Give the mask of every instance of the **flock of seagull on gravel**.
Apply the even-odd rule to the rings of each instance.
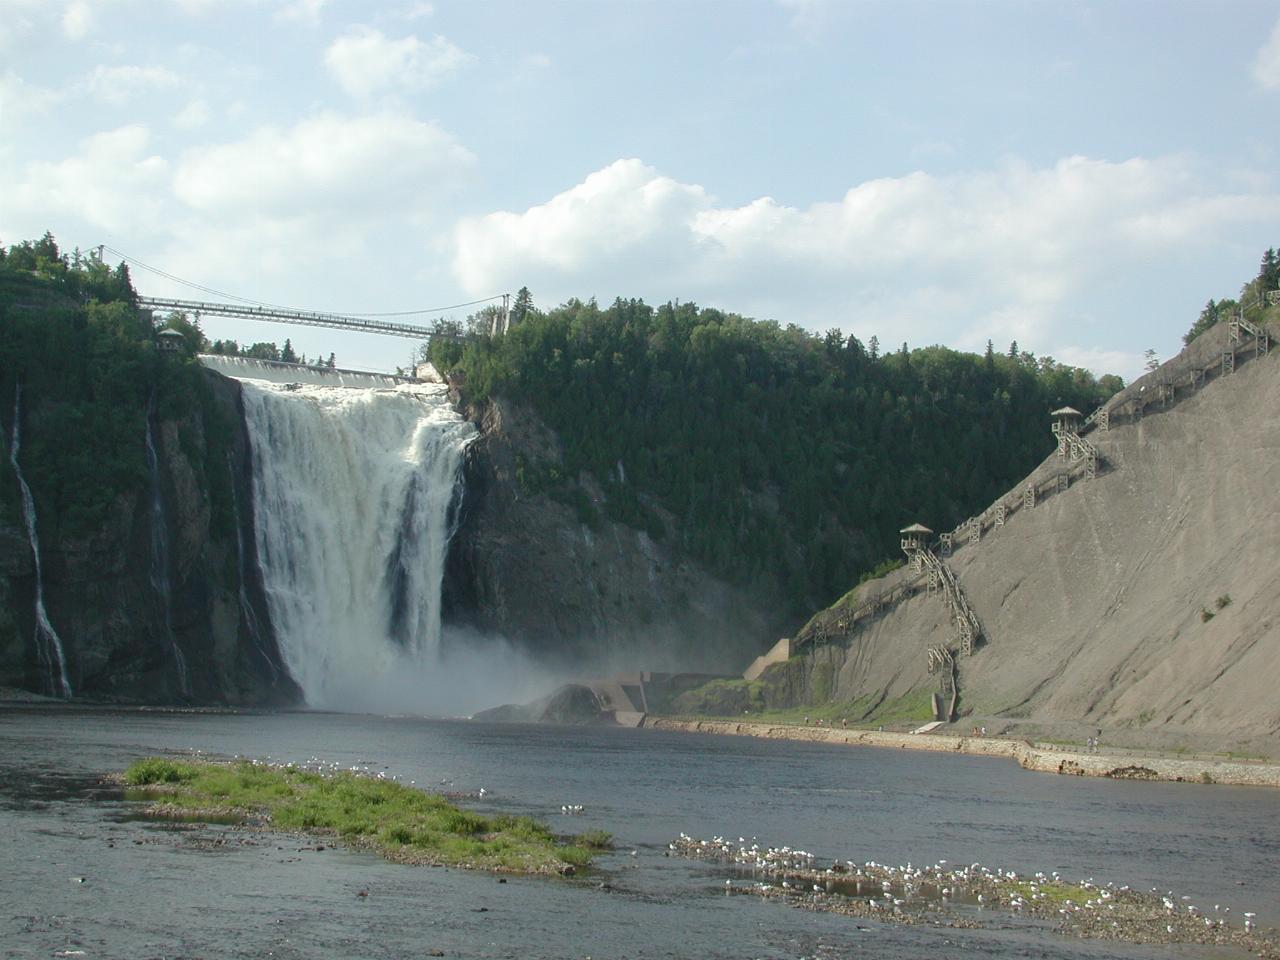
[[[1207,932],[1228,930],[1231,909],[1215,903],[1211,912],[1199,909],[1185,895],[1176,901],[1171,890],[1163,895],[1154,887],[1149,896],[1131,891],[1129,887],[1095,883],[1092,878],[1075,883],[1064,881],[1058,872],[1039,872],[1023,876],[1012,870],[993,869],[978,863],[953,868],[945,859],[927,866],[882,864],[875,861],[819,860],[814,853],[786,846],[768,847],[740,836],[736,843],[721,836],[701,841],[683,833],[668,846],[669,854],[729,863],[764,877],[736,886],[733,878],[725,880],[726,889],[820,897],[844,887],[873,910],[901,916],[905,907],[960,903],[1007,907],[1016,912],[1059,917],[1065,922],[1088,922],[1090,926],[1119,928],[1119,919],[1134,919],[1114,913],[1120,900],[1130,905],[1152,904],[1158,896],[1165,912],[1164,931],[1169,935],[1189,932],[1190,925],[1202,923]],[[1246,934],[1256,930],[1256,912],[1243,913],[1243,929]]]

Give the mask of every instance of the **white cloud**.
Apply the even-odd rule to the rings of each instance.
[[[1097,371],[1112,372],[1141,370],[1145,361],[1142,353],[1111,350],[1082,348],[1068,345],[1064,346],[1053,354],[1058,361],[1069,365]]]
[[[421,247],[403,241],[407,233],[421,237],[444,204],[465,181],[475,163],[474,156],[438,126],[394,113],[350,117],[324,112],[289,127],[263,126],[239,141],[187,150],[178,163],[173,182],[177,200],[167,244],[154,256],[172,272],[223,289],[245,292],[281,303],[339,310],[376,302],[424,268]]]
[[[354,96],[365,97],[390,89],[421,90],[429,88],[457,71],[474,58],[440,35],[425,43],[412,35],[395,41],[372,27],[355,27],[333,42],[324,55],[326,66],[345,91]]]
[[[175,193],[186,205],[205,213],[302,216],[334,209],[365,217],[381,212],[417,209],[441,187],[453,182],[474,163],[473,155],[437,126],[390,113],[352,118],[325,112],[286,129],[264,126],[242,141],[189,150],[183,157],[175,176]]]
[[[19,119],[43,114],[61,99],[61,94],[43,87],[31,85],[10,70],[0,77],[0,119],[10,131]]]
[[[821,39],[829,18],[829,0],[777,0],[778,4],[791,14],[790,26],[797,33],[811,42]]]
[[[111,67],[98,65],[84,82],[88,92],[97,99],[114,106],[120,106],[149,91],[169,89],[179,86],[180,82],[178,75],[165,67],[128,65]]]
[[[283,5],[277,13],[277,19],[314,25],[319,22],[321,12],[327,0],[292,0]]]
[[[1280,220],[1280,193],[1227,194],[1202,184],[1182,161],[1135,159],[1116,164],[1073,156],[1044,169],[1011,162],[994,171],[942,177],[921,173],[860,183],[839,199],[795,209],[766,196],[740,206],[719,206],[704,188],[671,180],[636,160],[618,161],[548,201],[521,212],[498,212],[461,221],[455,232],[453,272],[470,293],[480,295],[527,284],[547,303],[573,296],[641,296],[659,302],[678,296],[823,330],[833,326],[893,343],[947,342],[973,350],[989,339],[1052,347],[1088,339],[1090,285],[1161,251],[1193,249],[1221,238],[1229,225]]]
[[[680,184],[657,173],[637,160],[621,160],[587,177],[584,182],[523,213],[496,212],[483,217],[464,219],[457,226],[457,254],[453,265],[461,282],[472,291],[503,283],[525,270],[571,278],[622,261],[649,266],[670,251],[678,261],[697,240],[692,231],[693,218],[710,207],[710,199],[701,187]]]
[[[401,14],[402,18],[406,20],[414,20],[433,16],[435,12],[434,4],[425,0],[419,0],[419,2],[412,3]]]
[[[62,17],[62,27],[65,35],[72,40],[79,40],[84,38],[88,33],[92,25],[93,17],[92,10],[88,3],[83,0],[77,0],[69,4]]]
[[[1280,90],[1280,21],[1278,21],[1256,56],[1252,69],[1253,77],[1262,88],[1269,90]]]
[[[40,10],[41,0],[0,0],[0,50],[12,45],[21,37],[31,32],[35,23],[28,14]]]
[[[210,110],[206,101],[202,99],[195,99],[188,102],[175,116],[173,122],[178,128],[189,130],[198,128],[207,123],[210,117]]]
[[[143,125],[130,125],[88,137],[80,145],[80,154],[58,162],[30,163],[10,186],[6,205],[17,223],[5,227],[19,235],[39,235],[56,217],[75,216],[96,227],[112,232],[131,233],[151,229],[158,220],[167,184],[168,166],[164,158],[149,152],[150,131]]]

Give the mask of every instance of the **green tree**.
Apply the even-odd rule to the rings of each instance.
[[[527,286],[522,286],[515,296],[510,313],[510,321],[512,326],[519,325],[534,309],[532,296]]]
[[[281,352],[277,345],[273,342],[258,342],[245,349],[242,355],[249,358],[270,361],[280,361],[281,357]]]
[[[208,343],[200,327],[198,319],[194,320],[189,319],[185,313],[176,312],[169,315],[162,328],[176,330],[183,335],[184,349],[189,356],[205,351]]]

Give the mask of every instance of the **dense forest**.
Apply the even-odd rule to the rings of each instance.
[[[191,323],[176,323],[187,338],[186,350],[165,356],[158,351],[150,316],[136,309],[136,296],[126,264],[111,268],[94,252],[63,254],[50,233],[0,250],[0,424],[5,438],[0,459],[0,519],[18,525],[18,497],[9,457],[19,396],[24,423],[39,422],[21,441],[21,464],[35,495],[42,532],[54,538],[80,538],[98,531],[120,494],[138,491],[147,481],[146,434],[148,416],[172,420],[201,409],[205,415],[205,449],[187,451],[194,463],[223,464],[223,450],[233,426],[218,415],[206,380],[193,356],[201,335]],[[229,523],[232,510],[226,469],[205,470],[215,520]]]
[[[527,290],[520,291],[507,336],[488,337],[477,322],[465,337],[433,339],[430,359],[475,404],[497,395],[530,403],[563,440],[564,463],[520,463],[521,485],[572,501],[589,525],[603,515],[661,536],[675,536],[684,550],[737,581],[780,577],[797,612],[829,603],[874,565],[897,554],[897,529],[916,519],[943,530],[990,503],[1052,450],[1048,411],[1066,403],[1088,412],[1124,384],[1017,349],[972,355],[937,346],[881,352],[876,337],[867,344],[832,329],[825,335],[683,303],[652,307],[638,300],[617,300],[607,308],[574,300],[545,313],[534,308]]]

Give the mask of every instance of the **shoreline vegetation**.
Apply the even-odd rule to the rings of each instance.
[[[1038,772],[1117,779],[1200,783],[1209,784],[1280,787],[1280,764],[1268,761],[1227,758],[1187,758],[1164,756],[1151,752],[1088,752],[1064,746],[1033,743],[1025,739],[886,731],[707,718],[645,717],[642,726],[650,729],[874,747],[955,753],[1012,759],[1025,769]]]
[[[245,760],[222,762],[151,757],[134,762],[120,777],[127,799],[148,802],[147,814],[156,818],[259,826],[286,832],[329,837],[349,846],[374,850],[390,861],[419,865],[448,866],[505,873],[570,875],[589,864],[594,853],[609,849],[612,837],[600,830],[565,839],[554,835],[548,826],[528,817],[505,815],[489,816],[461,809],[444,797],[380,776],[344,770],[315,770],[293,765],[275,765]]]

